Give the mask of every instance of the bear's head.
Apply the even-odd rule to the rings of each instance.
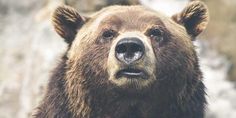
[[[172,92],[173,94],[178,93],[193,81],[201,81],[200,72],[198,65],[198,61],[192,40],[193,42],[196,36],[200,34],[205,29],[209,19],[207,7],[202,2],[196,1],[188,4],[186,8],[182,12],[169,17],[161,13],[149,9],[142,6],[113,6],[105,8],[98,12],[88,17],[82,16],[73,8],[66,6],[58,7],[53,14],[53,23],[57,33],[68,43],[68,50],[66,54],[68,60],[66,60],[66,87],[71,98],[77,99],[76,95],[81,94],[81,90],[84,94],[92,92],[96,95],[103,93],[108,93],[112,91],[122,91],[122,93],[133,93],[144,94],[148,91],[153,91],[157,93],[162,90],[165,93]]]

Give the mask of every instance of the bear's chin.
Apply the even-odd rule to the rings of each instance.
[[[112,76],[108,79],[114,84],[112,85],[116,86],[116,88],[126,91],[134,92],[138,92],[142,90],[144,90],[150,87],[151,85],[154,81],[155,80],[154,77],[153,77],[149,75],[144,71],[137,71],[137,73],[122,72],[122,69],[120,72],[119,70],[115,76]]]
[[[125,96],[129,98],[135,98],[139,96],[139,97],[146,96],[147,92],[148,94],[150,90],[151,89],[154,82],[152,82],[148,80],[144,80],[141,78],[129,78],[123,77],[118,79],[122,80],[120,82],[120,83],[116,81],[117,82],[112,81],[113,85],[115,89],[112,89],[119,93],[123,96]]]

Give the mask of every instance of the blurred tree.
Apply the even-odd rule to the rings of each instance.
[[[210,43],[211,43],[213,48],[215,48],[220,52],[226,55],[231,62],[232,62],[232,66],[229,72],[229,80],[231,80],[236,81],[236,45],[235,47],[236,41],[236,32],[235,34],[236,28],[236,10],[235,12],[236,1],[234,0],[205,0],[210,12],[210,20],[207,31],[205,32],[203,36],[205,39],[209,39]]]

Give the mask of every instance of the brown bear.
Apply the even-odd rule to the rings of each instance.
[[[196,36],[205,29],[209,19],[208,11],[204,3],[197,1],[193,1],[187,5],[183,11],[171,17],[166,16],[161,13],[151,10],[142,6],[110,6],[88,17],[82,16],[73,8],[66,6],[61,6],[57,8],[53,14],[53,23],[56,31],[68,44],[68,48],[61,60],[58,66],[54,71],[48,85],[47,91],[40,105],[37,107],[36,112],[33,116],[36,118],[203,118],[206,103],[205,94],[205,87],[202,81],[202,74],[199,67],[198,59],[193,42]]]

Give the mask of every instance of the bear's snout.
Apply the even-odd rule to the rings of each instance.
[[[115,56],[117,60],[128,65],[134,63],[142,58],[145,52],[145,48],[143,43],[139,38],[133,37],[126,37],[128,38],[124,38],[120,40],[117,44],[115,48]]]
[[[136,31],[132,31],[130,32],[126,32],[120,35],[114,40],[110,49],[107,64],[107,69],[109,76],[109,80],[116,85],[120,87],[131,88],[140,89],[144,88],[148,86],[155,81],[155,74],[154,76],[156,65],[156,58],[149,38],[142,34],[144,33]]]

